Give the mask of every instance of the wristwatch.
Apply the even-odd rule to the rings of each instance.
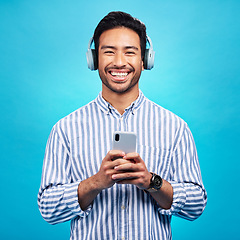
[[[162,178],[158,175],[154,173],[151,172],[152,176],[152,179],[151,177],[149,188],[145,189],[145,191],[150,192],[155,192],[159,190],[162,186],[163,180],[162,182]]]

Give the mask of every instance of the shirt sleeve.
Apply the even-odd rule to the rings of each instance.
[[[54,224],[67,221],[77,216],[84,217],[88,215],[91,210],[91,205],[86,211],[82,211],[78,202],[78,186],[82,179],[73,183],[70,176],[71,172],[71,163],[69,155],[69,149],[68,145],[67,140],[61,137],[53,127],[47,143],[44,159],[41,184],[38,195],[38,205],[42,216],[45,220],[51,224]]]
[[[172,166],[173,177],[169,181],[173,188],[173,200],[171,208],[169,210],[159,209],[160,213],[168,215],[174,215],[190,220],[194,220],[199,217],[202,213],[206,205],[207,201],[207,194],[203,184],[200,169],[197,153],[193,137],[187,125],[186,126],[180,139],[177,143],[172,156]]]

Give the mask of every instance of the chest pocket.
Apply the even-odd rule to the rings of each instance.
[[[171,156],[169,149],[165,149],[149,146],[142,145],[138,145],[137,147],[137,151],[141,157],[144,161],[148,170],[148,171],[153,172],[160,175],[163,178],[167,180],[169,177],[170,173],[169,169]]]

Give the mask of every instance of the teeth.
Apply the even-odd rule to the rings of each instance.
[[[111,72],[112,77],[113,76],[120,77],[124,77],[128,75],[128,73],[126,72]]]

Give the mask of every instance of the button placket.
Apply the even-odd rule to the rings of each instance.
[[[119,191],[122,193],[118,195],[122,196],[121,197],[118,204],[120,212],[119,217],[120,217],[119,220],[120,221],[119,224],[119,239],[128,239],[129,218],[128,205],[128,186],[126,185],[122,185],[119,187]]]

